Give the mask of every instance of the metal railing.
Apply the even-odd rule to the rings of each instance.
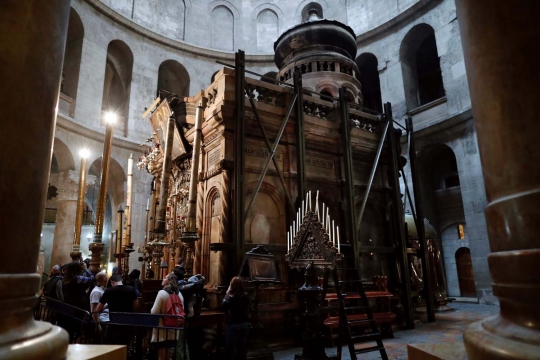
[[[70,344],[115,344],[127,346],[128,358],[139,359],[158,359],[158,352],[168,352],[168,357],[175,359],[178,352],[182,351],[185,359],[187,348],[186,344],[185,321],[184,316],[158,314],[109,312],[109,322],[94,322],[89,311],[84,310],[44,296],[40,296],[38,303],[34,310],[34,320],[46,321],[64,328],[70,334]],[[163,326],[162,320],[166,317],[178,319],[182,326],[176,327]]]

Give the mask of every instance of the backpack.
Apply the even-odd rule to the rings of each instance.
[[[184,310],[182,302],[180,298],[177,294],[174,293],[169,295],[167,302],[165,315],[185,316]],[[181,327],[184,322],[183,318],[168,316],[164,316],[162,320],[163,326],[168,327]]]

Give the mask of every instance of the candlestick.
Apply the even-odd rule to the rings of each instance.
[[[131,238],[132,209],[133,208],[132,203],[133,173],[133,157],[131,153],[128,160],[127,177],[127,188],[126,211],[126,230],[124,236],[124,248],[132,245],[127,245],[132,243]]]
[[[334,220],[332,220],[332,236],[333,244],[335,247],[335,233]]]
[[[340,240],[339,229],[339,225],[337,228],[337,241],[338,253],[340,253]]]

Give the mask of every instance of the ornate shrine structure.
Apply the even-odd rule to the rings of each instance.
[[[298,220],[294,210],[302,207],[308,190],[319,190],[319,202],[325,204],[324,213],[335,221],[345,261],[356,265],[363,280],[385,275],[388,279],[388,289],[399,299],[394,305],[408,326],[412,327],[411,293],[397,161],[398,151],[393,131],[386,135],[392,121],[389,103],[385,115],[372,113],[362,108],[361,86],[357,76],[355,35],[349,27],[338,22],[318,19],[312,14],[311,20],[286,31],[275,43],[275,61],[280,70],[277,75],[250,77],[251,72],[245,69],[242,50],[236,54],[236,64],[228,64],[217,73],[212,84],[191,98],[163,92],[146,113],[153,130],[148,150],[137,166],[154,175],[148,242],[145,246],[146,278],[152,272],[158,279],[163,260],[171,270],[180,258],[184,260],[187,274],[199,273],[206,277],[209,307],[218,307],[230,279],[239,273],[245,253],[260,245],[273,254],[280,283],[261,287],[259,310],[261,322],[283,330],[295,315],[297,307],[296,291],[304,278],[288,266],[285,256],[288,252],[287,232]],[[169,169],[163,169],[168,123],[171,118],[175,122]],[[202,135],[198,168],[192,168],[198,110]],[[166,201],[165,234],[156,233],[160,201]],[[197,231],[198,241],[181,241],[187,228]],[[188,224],[191,195],[195,200],[195,224]],[[194,194],[189,193],[192,174],[197,174],[197,180]],[[169,188],[162,200],[158,198],[162,186]],[[165,183],[163,177],[167,172],[170,176]],[[356,221],[361,212],[361,222]]]

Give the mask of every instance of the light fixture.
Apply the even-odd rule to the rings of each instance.
[[[117,115],[115,113],[111,112],[106,112],[104,116],[105,121],[110,124],[114,124],[115,123],[117,119]]]
[[[90,153],[89,149],[85,148],[81,149],[79,153],[81,157],[82,158],[87,159],[89,157]]]
[[[91,241],[92,239],[92,233],[88,233],[86,237],[88,241]]]

